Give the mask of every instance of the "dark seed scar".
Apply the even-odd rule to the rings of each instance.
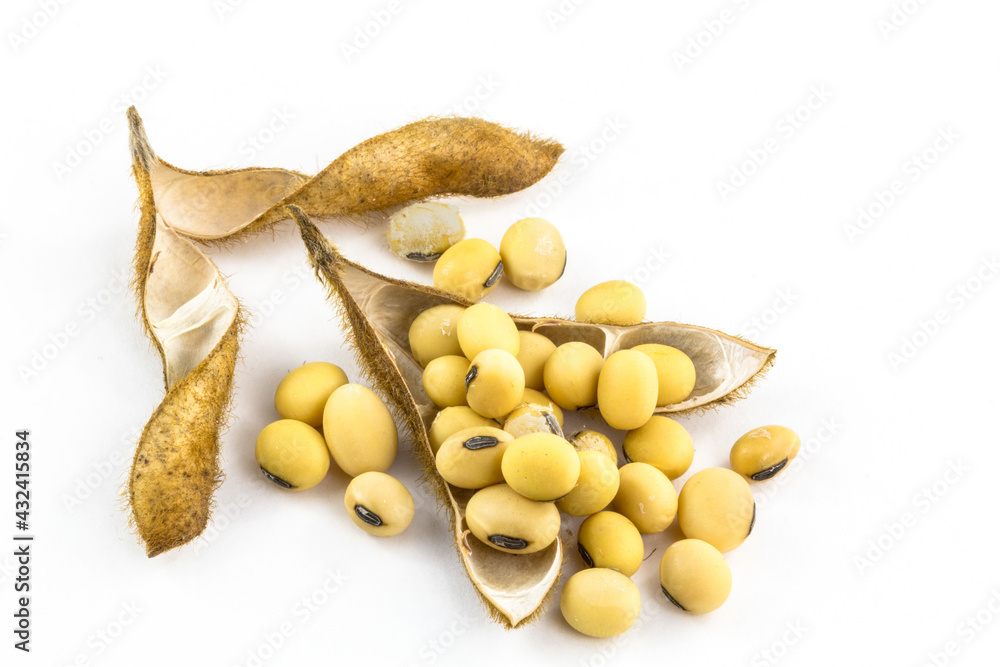
[[[287,489],[292,489],[293,485],[286,481],[274,475],[261,466],[260,469],[267,479],[280,486]]]
[[[474,379],[476,378],[478,373],[478,369],[476,366],[472,366],[465,377],[465,380],[464,380],[466,391],[468,391],[469,386]]]
[[[362,505],[356,505],[354,509],[359,518],[370,525],[377,527],[383,525],[383,521],[378,515]]]
[[[750,523],[747,534],[749,536],[753,529],[755,524],[756,516],[756,502],[753,506],[753,511]]]
[[[429,253],[411,252],[406,255],[406,258],[412,260],[416,261],[427,262],[436,260],[440,257],[442,253]]]
[[[557,435],[559,435],[561,431],[561,427],[559,427],[558,421],[553,413],[545,413],[545,420],[551,433]]]
[[[526,548],[529,544],[526,540],[499,534],[495,534],[488,537],[489,541],[497,546],[508,549],[517,550]]]
[[[671,603],[673,603],[675,606],[684,611],[688,611],[680,604],[667,592],[666,588],[661,585],[661,590]]]
[[[503,264],[501,260],[497,265],[492,273],[483,284],[483,287],[488,288],[494,285],[501,277],[503,273]]]
[[[594,563],[590,555],[582,544],[578,543],[578,550],[581,556],[585,563],[589,567],[594,567]]]
[[[497,446],[499,442],[496,437],[488,436],[475,436],[465,441],[463,445],[466,449],[473,450],[483,449]]]
[[[772,466],[767,468],[766,468],[755,474],[751,475],[751,479],[755,481],[762,481],[767,480],[773,477],[783,469],[788,464],[788,460],[787,458]]]

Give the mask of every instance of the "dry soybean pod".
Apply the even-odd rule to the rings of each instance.
[[[134,264],[133,287],[138,298],[140,319],[162,360],[166,395],[143,429],[135,452],[128,484],[128,497],[134,526],[150,557],[191,541],[205,529],[212,505],[212,496],[222,477],[218,466],[219,434],[225,423],[243,320],[240,304],[227,288],[214,264],[196,247],[160,222],[149,178],[150,155],[144,152],[141,125],[132,127],[133,172],[139,189],[141,212]]]
[[[255,168],[201,172],[186,171],[157,158],[142,135],[152,191],[161,204],[161,217],[181,235],[203,241],[232,241],[245,239],[289,217],[286,207],[293,204],[312,216],[361,216],[430,197],[449,196],[497,197],[521,190],[537,182],[553,168],[564,149],[558,142],[537,138],[482,119],[453,117],[423,119],[362,141],[312,177],[288,170]],[[133,106],[127,113],[133,129],[142,125]]]
[[[446,303],[470,307],[470,302],[428,287],[380,275],[344,258],[322,235],[303,212],[293,207],[290,211],[297,222],[316,274],[339,299],[342,319],[370,382],[392,402],[416,445],[415,450],[445,506],[451,510],[454,542],[475,588],[496,620],[512,627],[535,620],[560,573],[562,550],[559,540],[535,554],[519,555],[504,554],[464,537],[464,507],[469,495],[447,485],[437,474],[427,432],[437,412],[421,388],[421,369],[409,353],[407,332],[413,319],[425,309]],[[606,353],[648,342],[672,345],[688,353],[699,372],[699,386],[685,402],[656,409],[661,413],[698,411],[739,400],[772,362],[774,350],[763,348],[722,333],[696,326],[670,323],[651,323],[628,327],[585,324],[551,318],[513,318],[519,329],[537,331],[558,345],[570,341],[583,341]]]

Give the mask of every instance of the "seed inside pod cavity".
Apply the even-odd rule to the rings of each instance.
[[[369,525],[377,527],[382,525],[383,523],[382,519],[376,514],[362,505],[356,505],[354,509],[355,512],[359,518]]]
[[[479,450],[491,447],[496,447],[499,443],[499,439],[492,436],[475,436],[465,441],[463,445],[466,449],[473,450]]]
[[[507,549],[518,550],[527,548],[528,544],[526,540],[500,534],[493,534],[495,535],[490,535],[488,539],[494,544],[499,547]]]
[[[472,381],[474,381],[478,374],[478,369],[476,366],[472,366],[468,372],[465,377],[465,386],[467,392],[469,387]]]
[[[583,560],[588,567],[594,567],[594,563],[592,558],[586,549],[582,544],[578,543],[578,550]]]
[[[494,286],[500,279],[503,273],[503,265],[502,260],[500,263],[499,261],[491,274],[483,284],[483,288],[490,288]]]
[[[426,262],[435,261],[440,257],[442,253],[426,253],[413,252],[406,254],[405,258],[415,261]]]
[[[293,488],[293,485],[286,481],[267,471],[264,467],[260,467],[260,469],[267,479],[284,488],[289,489]]]
[[[751,475],[751,479],[755,481],[764,481],[773,477],[781,471],[788,463],[788,459],[784,459],[778,463],[755,474]]]
[[[661,590],[663,593],[671,603],[683,611],[688,611],[683,606],[674,599],[666,589],[665,587],[661,586]]]

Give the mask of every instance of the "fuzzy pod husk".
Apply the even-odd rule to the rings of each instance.
[[[141,151],[149,157],[147,167],[162,219],[182,236],[205,242],[228,243],[242,240],[266,230],[288,217],[287,206],[295,205],[312,217],[363,217],[416,201],[445,196],[499,197],[531,186],[551,171],[564,151],[561,144],[478,118],[448,117],[422,119],[366,140],[346,151],[313,177],[285,169],[255,168],[198,172],[180,169],[155,156],[143,133]],[[134,106],[128,111],[130,126],[142,125]]]

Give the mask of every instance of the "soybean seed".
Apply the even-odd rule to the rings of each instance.
[[[626,430],[639,428],[649,420],[656,406],[657,392],[657,375],[655,366],[649,357],[633,350],[620,350],[610,355],[601,368],[598,385],[598,404],[602,416],[611,428]]]
[[[508,280],[517,287],[526,290],[540,290],[553,284],[564,274],[566,263],[566,250],[562,237],[554,225],[542,218],[525,218],[516,222],[505,232],[500,245],[500,252]]]
[[[385,404],[369,389],[359,384],[346,384],[335,390],[328,400],[324,410],[324,437],[335,462],[344,472],[353,477],[369,471],[383,472],[391,466],[397,451],[398,437],[394,419]]]
[[[330,456],[323,437],[316,429],[300,421],[289,419],[282,419],[266,426],[260,433],[256,441],[255,454],[258,465],[265,477],[280,487],[295,491],[307,490],[318,484],[327,474],[330,462]]]
[[[712,544],[696,539],[683,539],[669,546],[662,556],[659,568],[659,576],[662,592],[676,607],[693,614],[703,614],[719,609],[731,593],[732,581],[731,570],[722,554]]]
[[[516,356],[525,374],[525,387],[540,391],[544,389],[543,371],[545,363],[557,347],[549,338],[537,333],[526,331],[518,331],[520,341],[519,350]]]
[[[494,548],[508,553],[531,554],[546,548],[556,539],[560,528],[560,518],[558,510],[552,502],[539,502],[523,497],[506,484],[498,484],[478,490],[470,499],[466,507],[465,519],[470,530],[476,538]]]
[[[660,407],[679,403],[689,397],[696,384],[696,370],[693,362],[684,352],[676,348],[660,344],[642,344],[631,349],[644,353],[651,358],[656,368],[658,380],[658,393],[656,405]]]
[[[576,320],[582,322],[616,325],[633,325],[641,323],[645,317],[646,309],[646,300],[641,290],[633,283],[621,280],[612,280],[593,286],[583,293],[577,302],[575,312]]]
[[[370,471],[356,476],[348,485],[345,495],[345,508],[355,524],[367,533],[377,536],[391,536],[401,533],[411,523],[415,510],[413,498],[404,485],[391,476],[382,472]]]
[[[562,409],[548,396],[540,391],[526,387],[518,405],[532,404],[541,406],[547,408],[553,412],[561,428],[564,426],[564,415]]]
[[[343,370],[334,364],[323,362],[311,362],[292,370],[281,380],[275,392],[274,403],[278,415],[283,419],[295,419],[318,429],[322,424],[323,409],[328,398],[336,388],[348,383],[348,379]]]
[[[638,529],[624,515],[611,511],[603,511],[593,514],[581,523],[578,532],[578,551],[588,567],[604,567],[616,570],[630,577],[640,568],[644,554],[644,544]]]
[[[557,499],[569,493],[577,483],[580,474],[581,466],[579,455],[565,439],[548,433],[535,433],[518,438],[508,446],[502,461],[502,472],[505,480],[510,487],[525,497],[540,501],[548,501]]]
[[[459,319],[466,309],[456,304],[443,304],[424,310],[417,316],[409,327],[408,338],[411,354],[421,367],[426,367],[430,361],[441,356],[452,355],[461,356],[463,354],[456,331]]]
[[[504,482],[501,463],[505,451],[514,438],[500,429],[491,427],[479,427],[460,431],[446,440],[438,451],[435,460],[437,470],[448,483],[461,488],[476,489]]]
[[[490,349],[480,352],[472,361],[469,370],[465,377],[466,398],[470,407],[483,417],[496,418],[505,416],[517,406],[524,391],[524,380],[523,371],[514,356],[508,352],[496,349]]]
[[[557,347],[546,362],[543,373],[543,379],[546,391],[550,398],[564,409],[575,410],[594,406],[598,399],[598,381],[604,360],[600,353],[594,347],[582,342],[567,342]]]
[[[790,461],[794,459],[800,449],[800,437],[793,431],[784,426],[771,425],[755,429],[741,436],[731,449],[730,460],[733,470],[752,481],[764,481],[773,477],[782,472]]]
[[[603,434],[599,432],[591,430],[582,430],[572,435],[569,439],[570,442],[578,452],[589,451],[597,451],[609,457],[617,468],[618,462],[618,457],[616,449],[613,443]]]
[[[627,462],[637,461],[653,465],[671,480],[679,478],[685,474],[693,461],[694,449],[692,438],[680,423],[671,418],[655,414],[648,422],[639,428],[630,431],[625,435],[623,450]]]
[[[670,480],[653,466],[637,462],[627,464],[619,470],[620,479],[619,490],[613,501],[614,510],[628,518],[642,534],[651,534],[662,532],[673,522],[678,506],[678,496]]]
[[[457,207],[448,204],[435,202],[421,202],[407,206],[393,214],[389,220],[387,231],[387,239],[392,252],[404,259],[426,262],[436,260],[445,251],[465,236],[465,226]]]
[[[621,572],[605,568],[593,568],[577,572],[567,581],[562,590],[560,602],[560,610],[565,620],[578,632],[593,637],[605,638],[621,634],[630,628],[638,618],[641,606],[641,596],[635,583]]]
[[[612,460],[603,453],[594,451],[577,452],[580,460],[580,472],[576,485],[568,494],[556,501],[557,507],[563,512],[571,516],[588,516],[604,509],[613,500],[619,489],[619,472]]]
[[[749,485],[743,477],[734,471],[723,468],[707,468],[696,473],[685,482],[678,499],[678,516],[680,527],[686,537],[704,540],[723,553],[734,550],[749,536],[755,521],[755,502]]]
[[[445,440],[459,431],[469,428],[478,427],[501,427],[496,420],[483,417],[467,406],[447,407],[437,414],[432,423],[428,433],[429,440],[433,453],[437,453]]]
[[[465,298],[471,301],[478,301],[494,289],[503,272],[503,265],[498,251],[489,243],[480,239],[465,239],[448,248],[436,262],[433,274],[433,283],[436,288]]]
[[[500,349],[508,352],[516,357],[520,347],[520,337],[515,324],[507,313],[493,304],[481,303],[469,307],[460,316],[456,331],[463,354],[469,359],[473,359],[481,352],[488,349]]]
[[[504,424],[504,431],[516,438],[532,433],[544,432],[563,437],[563,432],[555,413],[547,407],[533,404],[522,404],[507,415]]]
[[[467,405],[465,386],[465,379],[470,367],[470,361],[463,356],[447,355],[434,359],[429,362],[422,375],[422,385],[425,392],[434,404],[440,408]]]

